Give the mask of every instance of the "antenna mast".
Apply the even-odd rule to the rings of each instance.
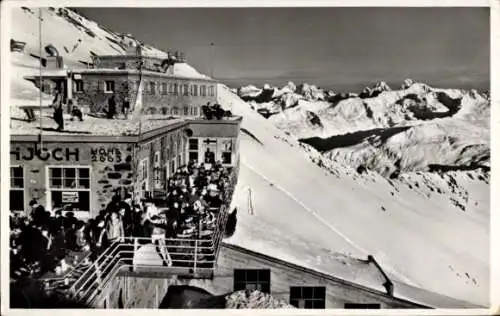
[[[40,152],[43,148],[42,131],[43,131],[42,126],[42,105],[43,89],[42,68],[42,12],[41,8],[38,9],[39,21],[39,57],[40,61],[39,66],[39,114],[40,121],[39,124],[40,124],[39,128],[40,130],[39,134]]]

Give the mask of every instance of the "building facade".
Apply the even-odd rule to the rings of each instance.
[[[216,103],[216,81],[200,75],[188,77],[175,74],[176,64],[185,62],[185,58],[181,55],[173,61],[171,59],[146,56],[142,56],[140,50],[135,54],[123,55],[93,56],[93,62],[88,68],[65,69],[63,60],[57,63],[49,63],[43,71],[42,81],[38,74],[24,77],[48,93],[52,93],[57,86],[62,90],[65,100],[71,100],[82,108],[86,113],[101,113],[107,106],[107,102],[111,95],[115,94],[118,112],[121,112],[123,101],[127,97],[133,110],[139,94],[142,104],[142,111],[146,114],[158,114],[180,116],[200,116],[200,106],[208,102]],[[141,79],[143,83],[142,91],[139,93]]]
[[[35,199],[48,210],[52,211],[70,206],[78,218],[84,219],[94,217],[110,202],[113,195],[129,193],[141,198],[148,192],[164,192],[166,188],[166,181],[177,169],[191,160],[203,162],[207,150],[213,153],[216,161],[220,161],[227,166],[233,166],[239,158],[238,147],[241,116],[217,121],[198,119],[185,119],[157,129],[147,130],[137,136],[59,135],[46,135],[40,145],[37,135],[11,135],[10,204],[10,211],[30,213],[29,200]]]
[[[183,69],[182,63],[186,61],[183,53],[170,54],[165,58],[143,56],[141,46],[132,48],[124,55],[93,56],[93,60],[86,68],[72,69],[65,67],[61,56],[47,57],[47,64],[40,78],[39,74],[25,77],[47,93],[58,87],[62,92],[65,101],[71,100],[92,117],[80,122],[72,122],[76,133],[72,135],[71,129],[59,134],[43,135],[33,127],[35,123],[19,123],[20,133],[13,129],[11,133],[10,207],[12,211],[28,211],[28,202],[34,198],[49,211],[71,206],[79,218],[93,217],[104,208],[114,194],[128,192],[142,197],[148,192],[165,190],[167,179],[181,166],[192,160],[203,161],[207,150],[215,155],[215,159],[226,165],[232,165],[238,158],[238,135],[241,118],[232,117],[217,121],[201,119],[201,106],[208,102],[216,103],[216,81],[194,73],[192,77],[176,76],[176,65]],[[109,133],[116,125],[131,126],[136,122],[124,120],[122,125],[102,118],[101,114],[105,112],[111,95],[115,95],[118,114],[122,112],[123,101],[128,97],[131,112],[140,111],[133,106],[140,104],[141,121],[147,121],[147,115],[159,115],[163,120],[136,132],[124,132],[123,128]],[[106,133],[99,132],[108,129]]]

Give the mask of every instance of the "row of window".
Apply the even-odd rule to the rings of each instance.
[[[52,209],[62,208],[67,205],[71,205],[74,211],[90,211],[90,167],[67,167],[48,167],[47,192],[47,200]],[[10,169],[10,211],[24,211],[25,193],[25,188],[24,169],[20,166],[12,166]]]
[[[234,269],[234,291],[247,290],[258,290],[265,293],[271,294],[271,273],[270,269]],[[297,308],[310,309],[325,309],[326,295],[326,286],[291,286],[290,289],[289,303]],[[350,309],[380,309],[380,304],[368,304],[346,303],[343,308]]]
[[[159,108],[153,107],[149,108],[150,114],[154,114],[173,115],[178,116],[176,115],[193,116],[199,116],[200,114],[199,106],[193,105],[186,105],[182,107],[175,107],[177,106],[171,107],[166,106]],[[155,113],[151,112],[154,111]]]
[[[156,94],[163,95],[167,95],[200,96],[215,96],[215,87],[211,86],[192,84],[188,84],[168,83],[164,82],[160,83],[153,81],[146,81],[145,94],[156,95]],[[104,92],[109,93],[115,92],[115,81],[111,80],[106,80],[104,83]],[[79,79],[74,81],[75,92],[84,92],[84,85],[83,80]]]
[[[162,95],[166,95],[170,94],[174,95],[193,96],[215,96],[215,87],[211,86],[191,84],[165,83],[167,82],[158,83],[154,81],[146,81],[146,87],[145,92],[151,95],[155,95],[157,94]]]

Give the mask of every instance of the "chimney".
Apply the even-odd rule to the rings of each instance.
[[[46,65],[47,69],[64,69],[64,65],[63,58],[62,56],[47,56],[46,61],[47,59]]]

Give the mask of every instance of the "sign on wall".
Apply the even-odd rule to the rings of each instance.
[[[46,161],[51,158],[56,161],[73,161],[78,162],[80,157],[79,148],[65,148],[57,147],[48,151],[47,147],[42,150],[36,146],[31,147],[17,147],[9,153],[14,156],[16,161],[30,161],[36,159]]]
[[[118,148],[113,148],[99,147],[97,148],[92,148],[91,151],[91,156],[92,162],[114,162],[119,163],[123,161],[122,157],[122,153],[120,149]]]
[[[62,194],[62,203],[78,203],[79,201],[79,199],[78,192],[71,192],[63,191]]]

